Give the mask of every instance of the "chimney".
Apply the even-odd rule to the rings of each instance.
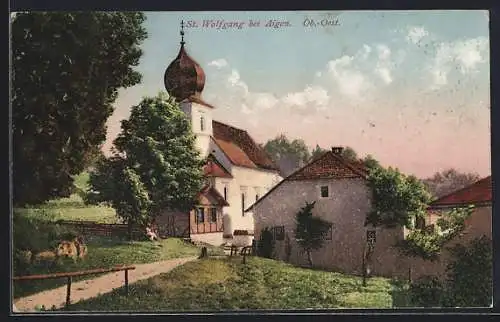
[[[343,149],[343,147],[332,147],[332,152],[335,154],[340,155],[342,153]]]

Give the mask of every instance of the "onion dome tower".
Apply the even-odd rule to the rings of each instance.
[[[184,34],[184,22],[181,20],[181,29],[180,33],[181,37],[181,46],[177,57],[170,63],[165,72],[164,79],[165,88],[170,95],[174,96],[177,101],[180,102],[186,99],[189,99],[194,101],[201,100],[201,93],[205,85],[205,73],[199,64],[189,56],[185,49]]]

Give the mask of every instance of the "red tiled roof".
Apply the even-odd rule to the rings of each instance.
[[[304,180],[333,178],[337,179],[348,178],[366,178],[367,174],[367,170],[359,164],[351,164],[339,155],[332,152],[333,151],[328,151],[318,158],[301,169],[300,169],[285,179],[290,180]]]
[[[491,175],[474,183],[473,184],[444,196],[431,203],[430,208],[439,207],[462,205],[492,203],[492,184]]]
[[[232,178],[232,176],[227,169],[225,169],[223,165],[211,154],[207,157],[207,158],[206,162],[203,168],[204,174],[205,176],[210,177]]]
[[[277,167],[262,148],[254,141],[246,131],[239,129],[233,127],[216,121],[212,121],[213,133],[214,140],[223,151],[233,164],[240,166],[252,168],[258,168],[277,171]]]
[[[363,165],[362,169],[360,165],[355,166],[348,162],[340,155],[336,154],[331,151],[328,151],[308,164],[301,168],[282,180],[248,208],[244,211],[250,211],[254,206],[258,204],[282,184],[288,181],[324,179],[341,179],[358,178],[367,179],[368,171]]]
[[[224,198],[213,186],[209,185],[205,185],[202,189],[198,194],[198,198],[202,196],[215,198],[214,199],[217,201],[217,205],[224,206],[229,206],[228,202],[224,199]]]

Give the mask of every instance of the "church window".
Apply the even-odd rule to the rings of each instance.
[[[258,193],[257,195],[256,193],[255,199],[256,203],[258,201],[259,197]]]
[[[205,120],[203,116],[201,116],[200,119],[200,130],[203,132],[205,129]]]
[[[228,187],[226,186],[224,186],[224,198],[227,202],[228,194]]]
[[[241,195],[242,212],[243,216],[244,215],[245,205],[245,195],[243,192]]]

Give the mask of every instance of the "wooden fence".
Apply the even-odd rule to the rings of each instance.
[[[96,269],[83,271],[58,273],[38,275],[32,275],[12,277],[14,281],[27,281],[52,279],[67,278],[66,306],[68,306],[71,302],[71,289],[72,277],[84,276],[89,275],[104,273],[120,271],[125,271],[125,283],[124,281],[126,295],[129,291],[128,276],[128,270],[134,270],[136,266],[116,266],[118,267]]]
[[[56,222],[58,224],[77,231],[80,234],[87,237],[101,236],[110,237],[128,237],[128,224],[108,224],[100,223],[89,221],[76,221],[60,220]],[[132,226],[132,238],[134,239],[145,235],[145,230],[137,226]]]

